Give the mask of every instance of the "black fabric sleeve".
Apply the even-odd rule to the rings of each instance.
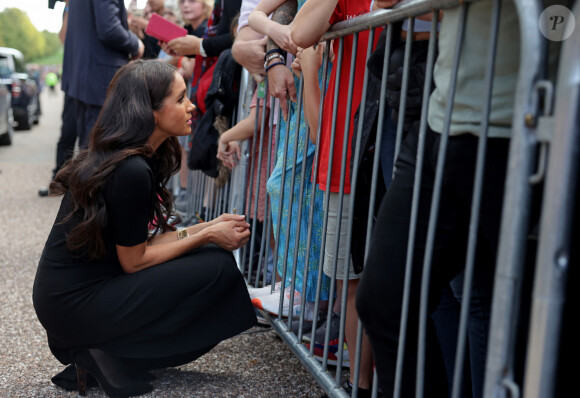
[[[145,160],[139,157],[131,157],[118,167],[107,184],[105,197],[114,243],[121,246],[133,246],[145,242],[148,237],[148,227],[150,220],[152,206],[153,178],[152,172]]]
[[[151,36],[145,34],[145,38],[142,40],[144,44],[145,48],[144,52],[143,59],[156,59],[158,56],[160,52],[161,48],[158,43],[158,39],[155,38]]]
[[[224,9],[216,30],[216,36],[204,39],[203,42],[203,47],[208,57],[219,56],[222,51],[232,47],[234,38],[230,32],[230,29],[233,18],[239,13],[241,6],[241,0],[225,0]]]

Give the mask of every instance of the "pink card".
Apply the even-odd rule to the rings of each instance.
[[[157,14],[153,13],[150,18],[149,22],[145,31],[146,34],[156,38],[161,41],[165,42],[169,42],[175,38],[180,37],[187,35],[187,30],[173,23],[162,17]]]

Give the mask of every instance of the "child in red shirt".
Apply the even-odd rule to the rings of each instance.
[[[336,274],[338,293],[342,291],[343,281],[347,280],[348,290],[345,333],[350,357],[353,362],[356,354],[356,339],[358,320],[355,304],[356,291],[361,274],[355,274],[350,254],[346,252],[346,238],[350,200],[350,172],[351,144],[354,128],[353,123],[354,115],[361,101],[369,31],[359,33],[350,116],[346,130],[347,101],[354,36],[350,35],[343,39],[343,55],[340,65],[335,64],[332,70],[324,104],[319,144],[320,148],[320,160],[317,181],[323,191],[329,190],[329,204],[324,268],[324,272],[331,277],[335,260],[338,264]],[[331,25],[370,12],[371,0],[318,0],[306,2],[294,19],[292,31],[292,40],[300,47],[307,48],[316,43]],[[312,74],[320,64],[320,52],[309,49],[302,51],[299,57],[304,77],[304,98],[307,108],[305,113],[312,130],[317,128],[318,106],[313,98],[320,98],[317,84],[311,84]],[[358,380],[359,390],[363,395],[370,391],[372,380],[372,356],[368,338],[363,334],[360,375]],[[340,214],[338,208],[344,135],[348,133],[344,187],[343,207]],[[334,148],[332,155],[332,164],[329,168],[334,95],[336,84],[340,87],[336,117]],[[336,63],[338,59],[339,40],[335,40],[333,45]],[[334,258],[336,239],[340,240],[338,258]],[[340,233],[337,238],[338,220],[341,215]],[[338,83],[336,76],[338,70],[342,71]],[[329,171],[331,175],[329,187],[327,182]],[[345,268],[349,267],[348,278]],[[353,382],[353,373],[349,380]],[[338,299],[334,304],[340,304]]]

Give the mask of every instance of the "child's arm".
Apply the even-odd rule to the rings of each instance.
[[[294,70],[298,72],[302,71],[303,79],[303,96],[305,117],[309,127],[309,136],[312,143],[316,144],[318,128],[320,99],[321,94],[319,86],[318,71],[322,63],[322,58],[325,45],[319,45],[315,51],[312,46],[305,50],[299,49],[297,56],[292,65]]]
[[[312,0],[306,2],[299,11],[296,16],[293,23],[291,37],[296,45],[303,48],[307,48],[317,43],[322,36],[330,27],[330,19],[336,7],[338,0]]]
[[[218,144],[218,151],[216,156],[227,168],[232,169],[236,164],[234,156],[235,154],[239,160],[241,157],[241,150],[236,140],[242,140],[251,137],[254,131],[255,111],[255,107],[250,109],[250,115],[239,122],[220,136]]]
[[[283,25],[268,18],[269,15],[285,2],[285,0],[261,0],[249,17],[248,21],[251,28],[256,31],[269,37],[281,48],[286,51],[295,54],[297,49],[291,38],[291,30],[289,25]]]
[[[256,107],[251,107],[248,117],[239,122],[231,128],[223,133],[220,137],[218,145],[218,151],[217,158],[219,159],[230,169],[234,167],[236,163],[234,159],[234,154],[237,156],[237,160],[241,158],[241,150],[237,142],[252,137],[254,134],[254,126],[256,118]],[[260,131],[262,110],[260,108],[260,113],[258,117],[258,131]],[[267,109],[266,121],[268,117],[268,111]]]

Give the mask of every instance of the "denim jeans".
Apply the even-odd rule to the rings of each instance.
[[[472,284],[467,324],[467,337],[464,361],[462,365],[463,371],[462,385],[460,397],[466,397],[481,398],[483,389],[487,343],[489,329],[491,301],[492,297],[492,274],[476,269]],[[458,331],[463,293],[464,277],[463,270],[442,290],[439,304],[431,315],[435,328],[442,353],[448,385],[449,397],[451,395],[458,337]]]
[[[392,118],[392,109],[387,104],[385,107],[385,114],[383,124],[380,153],[380,162],[385,186],[387,189],[392,179],[394,157],[396,142],[397,125]]]

